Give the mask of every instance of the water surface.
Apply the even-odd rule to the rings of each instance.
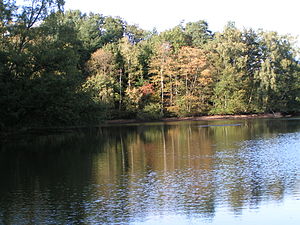
[[[300,119],[289,119],[231,120],[187,122],[152,123],[104,127],[87,132],[27,138],[2,146],[0,152],[0,224],[232,224],[300,224],[300,190]]]

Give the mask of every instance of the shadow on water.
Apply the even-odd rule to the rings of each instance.
[[[144,222],[158,216],[175,215],[183,215],[187,218],[200,218],[209,223],[217,216],[219,210],[227,210],[241,216],[246,208],[259,208],[266,203],[281,201],[287,196],[299,196],[300,147],[299,143],[300,133],[300,120],[231,120],[225,121],[172,122],[104,127],[86,132],[80,132],[61,135],[49,135],[7,144],[0,149],[0,224],[71,224],[75,223],[126,224]]]

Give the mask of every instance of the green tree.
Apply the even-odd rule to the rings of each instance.
[[[105,17],[103,24],[101,27],[101,31],[102,39],[103,44],[110,43],[117,43],[124,35],[126,27],[125,22],[120,18],[116,18],[109,16],[110,17]]]
[[[293,38],[287,35],[283,36],[278,35],[276,32],[264,32],[260,35],[262,36],[263,60],[260,70],[256,71],[256,76],[260,84],[258,91],[261,102],[262,110],[269,112],[279,111],[284,112],[296,110],[298,104],[299,94],[299,64],[296,58],[296,49],[293,45]]]
[[[213,36],[212,32],[208,29],[208,24],[206,21],[202,20],[199,20],[201,21],[187,23],[185,27],[185,32],[187,36],[187,41],[190,46],[196,47],[203,48],[203,44],[204,46],[208,41],[212,40]]]
[[[181,47],[186,46],[188,42],[187,41],[187,37],[183,27],[181,23],[180,25],[168,30],[161,33],[156,37],[158,40],[158,41],[160,44],[169,43],[172,48],[174,51],[178,51]]]
[[[140,28],[136,25],[130,25],[126,24],[125,33],[125,35],[132,44],[136,44],[140,42],[145,39],[146,35],[147,35],[146,31]]]
[[[225,28],[224,32],[216,34],[214,41],[210,43],[211,54],[210,58],[215,68],[215,85],[213,101],[213,108],[211,112],[213,114],[228,114],[243,113],[247,112],[247,91],[248,87],[247,72],[247,60],[248,56],[243,53],[247,50],[247,45],[243,41],[243,33],[235,27],[231,22]]]
[[[1,115],[4,115],[4,119],[0,121],[1,127],[30,126],[41,126],[58,125],[83,124],[89,121],[97,121],[100,115],[100,107],[92,102],[90,97],[79,89],[82,80],[78,68],[78,64],[80,57],[78,50],[79,48],[76,29],[68,24],[61,23],[58,16],[62,7],[62,1],[29,1],[30,4],[26,4],[21,7],[11,7],[11,14],[13,16],[5,26],[10,32],[3,33],[7,41],[1,43],[6,51],[1,61],[4,67],[0,75],[1,96],[0,100],[1,108]],[[88,110],[92,112],[87,114]]]

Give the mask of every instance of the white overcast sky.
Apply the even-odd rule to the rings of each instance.
[[[150,0],[146,1],[142,0],[65,0],[66,4],[64,9],[79,9],[84,12],[90,12],[99,13],[108,16],[119,16],[131,24],[138,24],[142,29],[152,30],[155,26],[159,32],[177,25],[182,21],[189,22],[205,19],[209,24],[209,28],[213,31],[221,31],[228,21],[234,21],[239,28],[252,28],[256,29],[261,28],[268,31],[277,31],[281,34],[285,34],[289,33],[293,35],[300,35],[300,0],[180,0]]]

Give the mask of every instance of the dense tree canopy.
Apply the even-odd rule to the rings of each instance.
[[[250,29],[240,30],[230,21],[221,33],[209,31],[208,22],[201,20],[179,25],[161,33],[145,31],[136,25],[131,25],[121,18],[92,13],[88,14],[77,11],[63,11],[63,0],[36,0],[24,1],[23,5],[16,5],[16,1],[2,0],[0,6],[0,129],[28,126],[41,126],[94,124],[103,119],[124,118],[156,119],[168,116],[191,116],[209,114],[225,114],[283,112],[300,112],[300,70],[298,50],[295,46],[293,37],[276,33]]]

